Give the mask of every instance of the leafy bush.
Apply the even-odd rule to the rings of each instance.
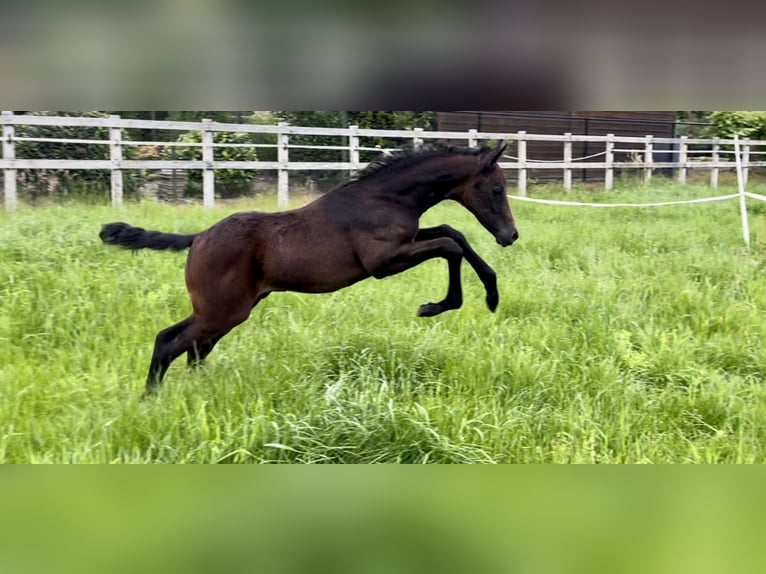
[[[766,111],[713,111],[708,115],[708,119],[713,125],[709,127],[706,137],[711,137],[732,138],[737,135],[753,139],[766,139]]]

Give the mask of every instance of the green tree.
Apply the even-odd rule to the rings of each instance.
[[[706,133],[707,137],[711,137],[732,138],[736,135],[753,139],[766,139],[766,111],[713,111],[708,114],[708,119],[711,123]]]

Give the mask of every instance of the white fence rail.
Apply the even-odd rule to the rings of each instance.
[[[612,189],[615,169],[634,169],[643,174],[643,180],[648,183],[656,169],[674,169],[679,182],[685,182],[690,169],[710,170],[710,187],[717,187],[720,169],[735,169],[734,140],[678,138],[601,136],[571,134],[555,135],[529,134],[523,131],[507,133],[468,131],[464,132],[412,130],[378,130],[374,129],[302,127],[284,124],[274,125],[230,124],[209,121],[190,122],[135,120],[111,116],[106,118],[15,115],[4,111],[1,116],[3,151],[0,167],[4,175],[5,208],[12,211],[17,205],[16,179],[18,170],[107,170],[111,172],[111,196],[113,205],[121,205],[123,200],[123,170],[201,170],[203,174],[203,204],[208,208],[215,204],[215,169],[266,170],[278,172],[278,205],[285,206],[288,202],[290,171],[329,170],[351,171],[363,168],[368,164],[360,160],[360,152],[378,150],[383,152],[388,150],[360,146],[360,137],[406,139],[416,146],[427,140],[462,141],[471,146],[482,140],[506,140],[513,143],[500,165],[506,170],[515,170],[519,196],[526,196],[529,170],[558,170],[562,172],[564,190],[571,191],[573,170],[603,170],[605,188]],[[33,158],[17,158],[15,144],[25,142],[73,143],[109,146],[109,160],[76,160]],[[201,160],[124,159],[124,147],[140,145],[201,147]],[[16,126],[84,127],[108,129],[109,139],[52,138],[19,137]],[[201,143],[169,141],[135,141],[122,138],[123,131],[132,129],[171,130],[185,132],[196,131],[202,134]],[[225,147],[277,148],[277,161],[220,161],[214,159],[214,149]],[[766,166],[766,157],[762,162],[756,159],[766,155],[766,141],[741,140],[741,176],[746,184],[749,168]],[[290,149],[319,149],[347,151],[348,161],[322,162],[290,161]],[[223,132],[270,134],[274,136],[274,144],[215,143],[214,134]],[[562,150],[561,160],[542,160],[529,157],[526,146],[530,142],[559,142]],[[311,146],[291,143],[291,137],[303,135],[335,136],[345,139],[345,145]],[[605,150],[582,157],[572,157],[575,142],[603,144]],[[676,161],[654,161],[658,154],[674,156]],[[670,148],[660,150],[655,147],[659,144]]]

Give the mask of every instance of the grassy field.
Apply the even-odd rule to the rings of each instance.
[[[137,255],[102,245],[97,237],[100,223],[117,220],[166,231],[196,232],[237,209],[276,209],[272,199],[208,209],[141,203],[118,209],[100,205],[71,204],[30,207],[0,215],[0,462],[498,462],[764,462],[766,458],[766,280],[766,205],[749,201],[753,242],[750,254],[744,250],[737,201],[644,209],[593,209],[512,203],[522,239],[504,250],[459,205],[440,205],[425,216],[424,224],[449,223],[458,228],[497,271],[502,299],[495,315],[486,309],[479,279],[464,265],[464,308],[430,319],[416,318],[417,305],[442,298],[447,286],[446,264],[438,260],[384,281],[369,280],[330,295],[276,294],[259,304],[250,320],[223,340],[203,368],[190,372],[181,358],[172,366],[157,400],[138,401],[156,332],[186,316],[189,308],[183,280],[184,253],[144,252]],[[734,187],[679,186],[660,180],[649,190],[627,184],[611,193],[580,189],[570,195],[533,187],[538,196],[593,201],[655,201],[733,193]],[[766,186],[754,184],[751,191],[766,193]]]

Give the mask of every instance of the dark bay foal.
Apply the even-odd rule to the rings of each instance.
[[[179,250],[190,248],[185,273],[193,310],[189,317],[157,334],[146,383],[146,394],[155,392],[172,361],[185,352],[191,365],[204,359],[224,335],[248,318],[254,306],[273,291],[319,293],[335,291],[369,277],[382,278],[405,271],[429,259],[440,257],[448,261],[449,281],[446,297],[440,302],[421,305],[417,315],[430,317],[462,305],[462,292],[460,271],[463,258],[474,269],[486,290],[486,304],[494,312],[499,300],[495,272],[472,248],[461,233],[446,225],[420,229],[418,224],[421,214],[442,200],[454,200],[466,207],[502,246],[509,246],[519,237],[507,200],[504,174],[496,163],[507,145],[502,141],[494,149],[466,150],[443,149],[420,151],[387,158],[361,172],[357,178],[344,184],[302,208],[279,213],[244,212],[231,215],[201,233],[185,235],[149,231],[120,222],[103,225],[99,237],[105,242],[133,250],[145,248]]]

